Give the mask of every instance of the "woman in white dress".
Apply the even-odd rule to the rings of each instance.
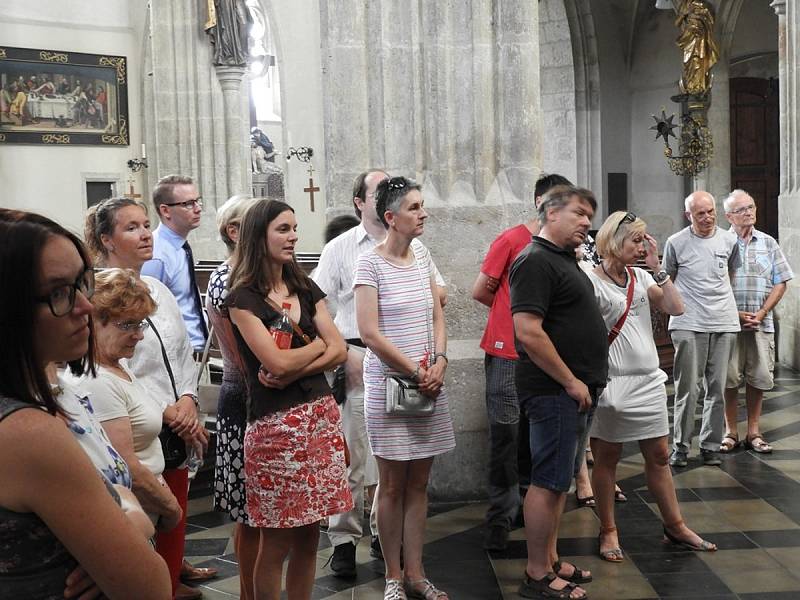
[[[664,523],[664,540],[696,551],[714,551],[717,547],[704,540],[685,525],[679,508],[668,460],[667,436],[669,431],[665,382],[668,376],[659,369],[659,360],[652,332],[650,305],[670,315],[682,314],[684,307],[680,294],[659,264],[656,240],[646,233],[646,223],[632,213],[619,211],[610,215],[598,232],[596,244],[603,261],[590,273],[599,307],[609,330],[609,385],[599,399],[590,434],[595,463],[592,478],[600,523],[599,548],[601,559],[619,563],[623,558],[614,517],[614,489],[616,469],[624,442],[638,441],[645,463],[645,472],[648,488],[655,497]],[[643,269],[627,266],[642,258],[655,274],[655,278]]]
[[[437,588],[426,578],[422,563],[422,556],[427,504],[427,484],[434,457],[455,448],[455,439],[443,382],[447,365],[445,324],[428,258],[417,253],[411,242],[423,233],[426,214],[419,184],[403,177],[394,177],[380,182],[376,191],[376,211],[387,230],[386,240],[359,256],[354,284],[359,332],[368,348],[364,362],[365,412],[370,447],[378,463],[379,477],[377,522],[386,568],[385,600],[404,600],[408,597],[429,600],[447,600],[447,594]],[[420,392],[435,400],[432,414],[411,416],[386,413],[386,385],[387,371],[418,381]],[[405,570],[400,566],[401,543]]]

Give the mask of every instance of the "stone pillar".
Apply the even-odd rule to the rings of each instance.
[[[780,176],[781,192],[779,196],[779,234],[781,246],[796,276],[787,286],[787,291],[777,309],[778,319],[778,332],[777,351],[780,362],[800,369],[800,283],[796,277],[800,274],[800,191],[797,186],[800,169],[798,162],[798,145],[800,141],[798,102],[800,91],[800,79],[797,74],[800,63],[800,11],[796,3],[783,0],[774,0],[771,4],[778,15],[780,108]]]
[[[497,0],[493,2],[430,2],[426,0],[356,0],[344,3],[320,2],[320,29],[322,47],[328,213],[352,212],[352,183],[358,173],[373,166],[420,179],[430,219],[421,241],[428,246],[448,285],[447,321],[449,344],[448,383],[457,440],[457,450],[437,459],[431,481],[432,495],[441,498],[484,497],[487,474],[488,441],[480,338],[486,321],[486,309],[473,301],[469,292],[490,243],[500,231],[523,220],[532,206],[534,185],[541,168],[542,147],[539,72],[538,3],[527,0]]]
[[[248,129],[241,110],[241,83],[247,68],[238,66],[214,66],[222,89],[223,99],[223,109],[225,125],[225,155],[226,177],[229,197],[236,194],[250,193],[246,175],[251,171],[244,167],[250,162],[245,160],[244,147]]]

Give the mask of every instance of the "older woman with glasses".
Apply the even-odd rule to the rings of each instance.
[[[358,328],[368,349],[364,361],[365,413],[370,447],[378,462],[379,477],[377,521],[380,541],[386,566],[385,600],[404,600],[408,597],[429,600],[446,600],[448,596],[427,580],[422,563],[422,555],[427,507],[427,485],[435,456],[452,450],[456,445],[444,384],[447,342],[444,318],[428,256],[419,255],[410,243],[422,234],[427,217],[419,184],[402,176],[380,181],[376,191],[376,211],[387,232],[386,240],[359,256],[354,283]],[[389,373],[403,376],[416,382],[421,393],[432,400],[430,414],[407,415],[387,411],[387,377]],[[405,568],[401,569],[401,544]]]
[[[162,410],[162,421],[183,439],[190,448],[203,449],[207,444],[207,433],[199,422],[196,407],[197,373],[190,342],[177,301],[168,288],[157,279],[140,276],[142,265],[153,256],[153,238],[146,209],[142,203],[126,198],[112,198],[97,205],[88,212],[85,227],[85,237],[98,265],[103,267],[129,269],[144,283],[157,307],[150,319],[151,323],[127,364],[131,372],[147,390],[149,400]],[[203,595],[200,591],[179,582],[179,577],[200,580],[215,576],[216,570],[195,568],[183,559],[186,507],[188,499],[188,468],[181,466],[164,470],[163,476],[184,513],[180,523],[169,531],[160,530],[156,537],[156,549],[166,560],[173,578],[173,589],[182,600],[197,599]]]
[[[598,402],[590,434],[594,460],[592,479],[600,521],[599,556],[610,563],[623,561],[614,515],[614,488],[616,465],[620,459],[623,443],[637,441],[644,459],[644,468],[648,488],[656,499],[664,524],[664,540],[691,550],[712,551],[717,547],[704,540],[685,525],[678,503],[669,465],[667,398],[664,383],[668,377],[659,368],[659,360],[653,336],[650,312],[650,304],[669,315],[680,315],[684,309],[681,297],[666,272],[660,269],[656,240],[646,233],[646,223],[632,214],[619,211],[610,215],[598,232],[596,243],[602,261],[590,274],[598,304],[609,331],[609,383]],[[643,269],[629,266],[642,258],[654,276]]]
[[[121,361],[132,357],[149,324],[149,318],[156,308],[147,288],[130,270],[108,269],[97,274],[93,299],[96,334],[96,352],[97,378],[85,377],[78,384],[80,390],[88,395],[94,408],[95,417],[99,420],[115,447],[126,461],[132,474],[133,492],[158,529],[169,531],[181,521],[182,511],[178,502],[161,475],[164,469],[164,458],[158,436],[161,429],[162,413],[161,408],[149,399],[147,391],[141,383]]]

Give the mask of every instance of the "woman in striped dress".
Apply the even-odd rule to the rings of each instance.
[[[418,184],[401,176],[381,181],[376,190],[377,212],[388,232],[384,241],[359,257],[354,284],[359,331],[368,348],[364,361],[365,412],[370,446],[379,466],[378,529],[386,567],[385,600],[420,598],[427,600],[447,600],[447,594],[437,589],[426,577],[421,563],[427,505],[427,485],[434,457],[455,448],[455,439],[443,382],[447,362],[445,322],[426,256],[418,256],[410,242],[422,234],[427,216]],[[386,372],[418,380],[421,392],[436,400],[434,413],[423,416],[407,416],[386,413]],[[405,574],[399,565],[402,544]]]

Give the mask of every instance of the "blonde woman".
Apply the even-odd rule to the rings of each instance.
[[[667,398],[664,383],[668,377],[659,368],[659,360],[653,336],[650,314],[650,305],[670,315],[681,315],[684,309],[680,294],[659,264],[656,240],[646,232],[646,223],[632,213],[619,211],[610,215],[598,232],[596,243],[602,261],[590,274],[598,304],[609,331],[609,383],[598,402],[590,434],[594,463],[592,482],[600,521],[599,550],[601,558],[610,562],[623,561],[614,515],[614,491],[616,468],[624,442],[637,441],[645,461],[645,472],[648,488],[655,497],[664,523],[664,540],[696,551],[714,551],[717,547],[704,540],[685,525],[678,503],[669,465]],[[642,258],[655,276],[643,269],[629,266]]]

